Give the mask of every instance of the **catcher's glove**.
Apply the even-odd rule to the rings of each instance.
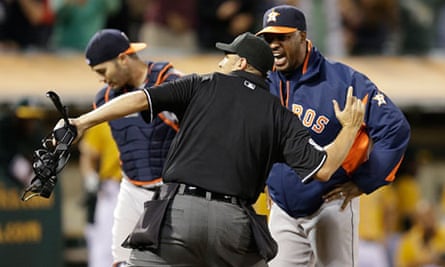
[[[62,106],[59,96],[54,92],[50,91],[46,94],[53,102],[65,121],[65,125],[62,127],[52,131],[47,137],[42,140],[42,148],[35,150],[33,156],[33,169],[35,174],[35,178],[31,182],[29,186],[25,188],[21,198],[24,201],[28,200],[35,196],[40,196],[48,199],[57,182],[57,175],[63,168],[66,165],[70,155],[69,149],[77,134],[75,126],[69,124],[66,107]]]

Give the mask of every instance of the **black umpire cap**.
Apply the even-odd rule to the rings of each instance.
[[[263,39],[258,37],[251,33],[247,32],[240,35],[234,39],[232,43],[229,44],[217,42],[215,47],[229,54],[236,54],[242,57],[246,58],[248,63],[259,71],[266,77],[268,71],[272,69],[274,62],[274,58],[271,50],[269,46]]]

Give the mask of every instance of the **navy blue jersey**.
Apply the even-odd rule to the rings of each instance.
[[[312,139],[322,146],[329,144],[335,139],[342,126],[336,118],[332,102],[333,98],[340,104],[340,108],[344,108],[348,86],[354,87],[354,95],[366,103],[366,111],[364,123],[347,158],[341,167],[328,182],[314,181],[308,184],[299,183],[298,175],[285,164],[274,164],[267,182],[272,199],[284,210],[294,217],[308,216],[320,208],[323,202],[322,195],[330,191],[337,185],[352,180],[364,193],[370,193],[380,187],[393,181],[397,170],[408,144],[410,136],[410,128],[408,122],[399,108],[363,74],[344,64],[327,60],[309,41],[307,55],[301,69],[289,76],[279,72],[271,72],[270,77],[270,92],[279,97],[282,104],[299,117],[303,125],[309,129]]]

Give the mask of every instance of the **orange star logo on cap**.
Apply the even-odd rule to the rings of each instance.
[[[270,21],[276,22],[276,19],[278,15],[279,17],[280,13],[279,13],[274,10],[272,10],[268,15],[267,23],[268,22],[272,22]]]

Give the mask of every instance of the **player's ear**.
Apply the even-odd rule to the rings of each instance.
[[[307,38],[307,32],[305,31],[299,31],[300,37],[301,35],[301,40],[305,42]]]
[[[121,62],[125,62],[127,61],[129,57],[128,55],[124,53],[120,53],[117,58],[118,61]]]
[[[241,70],[245,70],[247,67],[248,63],[246,58],[240,57],[238,61],[237,62],[237,68]]]

